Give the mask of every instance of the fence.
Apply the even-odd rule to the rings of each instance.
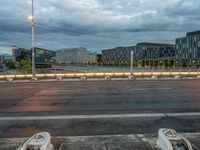
[[[132,73],[130,67],[115,67],[95,66],[62,66],[56,65],[51,68],[47,69],[37,69],[36,71],[36,75],[35,77],[39,79],[62,78],[79,78],[83,77],[90,78],[94,78],[115,77],[131,77],[129,76],[138,77],[154,77],[152,76],[159,77],[200,77],[200,69],[196,68],[168,68],[170,69],[162,68],[151,68],[153,69],[145,68],[133,68]],[[10,79],[29,79],[33,78],[32,74],[31,73],[23,72],[19,70],[5,70],[0,72],[0,78],[1,80]]]

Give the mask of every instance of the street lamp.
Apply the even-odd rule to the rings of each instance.
[[[35,27],[34,19],[35,21],[34,16],[34,4],[33,0],[32,1],[32,14],[33,15],[29,16],[29,20],[33,21],[32,22],[32,75],[34,79],[35,77],[35,47],[34,49],[35,41],[35,32],[34,25]]]
[[[131,58],[131,68],[130,66],[131,70],[131,75],[133,75],[133,52],[132,50],[130,54],[131,56],[130,60]]]

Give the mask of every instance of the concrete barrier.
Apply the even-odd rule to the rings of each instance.
[[[108,76],[112,78],[113,77],[126,77],[126,78],[130,76],[137,77],[149,77],[151,78],[152,76],[161,77],[173,77],[177,76],[184,77],[200,77],[200,72],[137,72],[133,73],[125,72],[123,73],[71,73],[53,74],[36,74],[35,77],[39,79],[62,78],[79,78],[83,77],[90,78],[97,78],[99,77],[104,78]],[[31,79],[34,77],[30,74],[25,74],[27,75],[0,75],[0,80],[4,80],[13,79],[13,80],[20,79]]]

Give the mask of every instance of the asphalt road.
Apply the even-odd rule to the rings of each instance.
[[[200,80],[179,80],[177,81],[93,81],[71,82],[46,82],[20,83],[0,84],[0,137],[24,137],[29,136],[36,132],[45,130],[50,132],[53,136],[78,135],[97,135],[120,134],[156,133],[159,128],[164,127],[176,129],[182,132],[192,132],[199,131],[200,127],[200,115],[172,115],[170,116],[166,113],[181,113],[200,112]],[[39,118],[18,118],[18,116],[47,116],[47,119]],[[135,116],[125,116],[128,114],[138,114]],[[150,114],[146,116],[140,116],[140,114]],[[113,117],[113,115],[119,114],[119,116]],[[48,118],[48,117],[56,116],[58,117]],[[71,116],[67,118],[61,116]],[[77,118],[72,116],[80,116]],[[12,117],[10,121],[8,117]],[[103,114],[104,116],[99,116]]]

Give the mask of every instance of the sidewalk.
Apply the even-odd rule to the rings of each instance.
[[[52,140],[53,145],[55,150],[158,150],[157,145],[156,147],[157,134],[141,134],[133,135],[129,134],[131,135],[114,135],[94,136],[84,136],[64,137],[53,137]],[[17,147],[27,139],[25,138],[13,138],[11,139],[0,139],[0,150],[16,150]],[[188,139],[191,143],[193,145],[193,149],[196,150],[200,150],[200,132],[196,133],[183,133],[182,135]]]

